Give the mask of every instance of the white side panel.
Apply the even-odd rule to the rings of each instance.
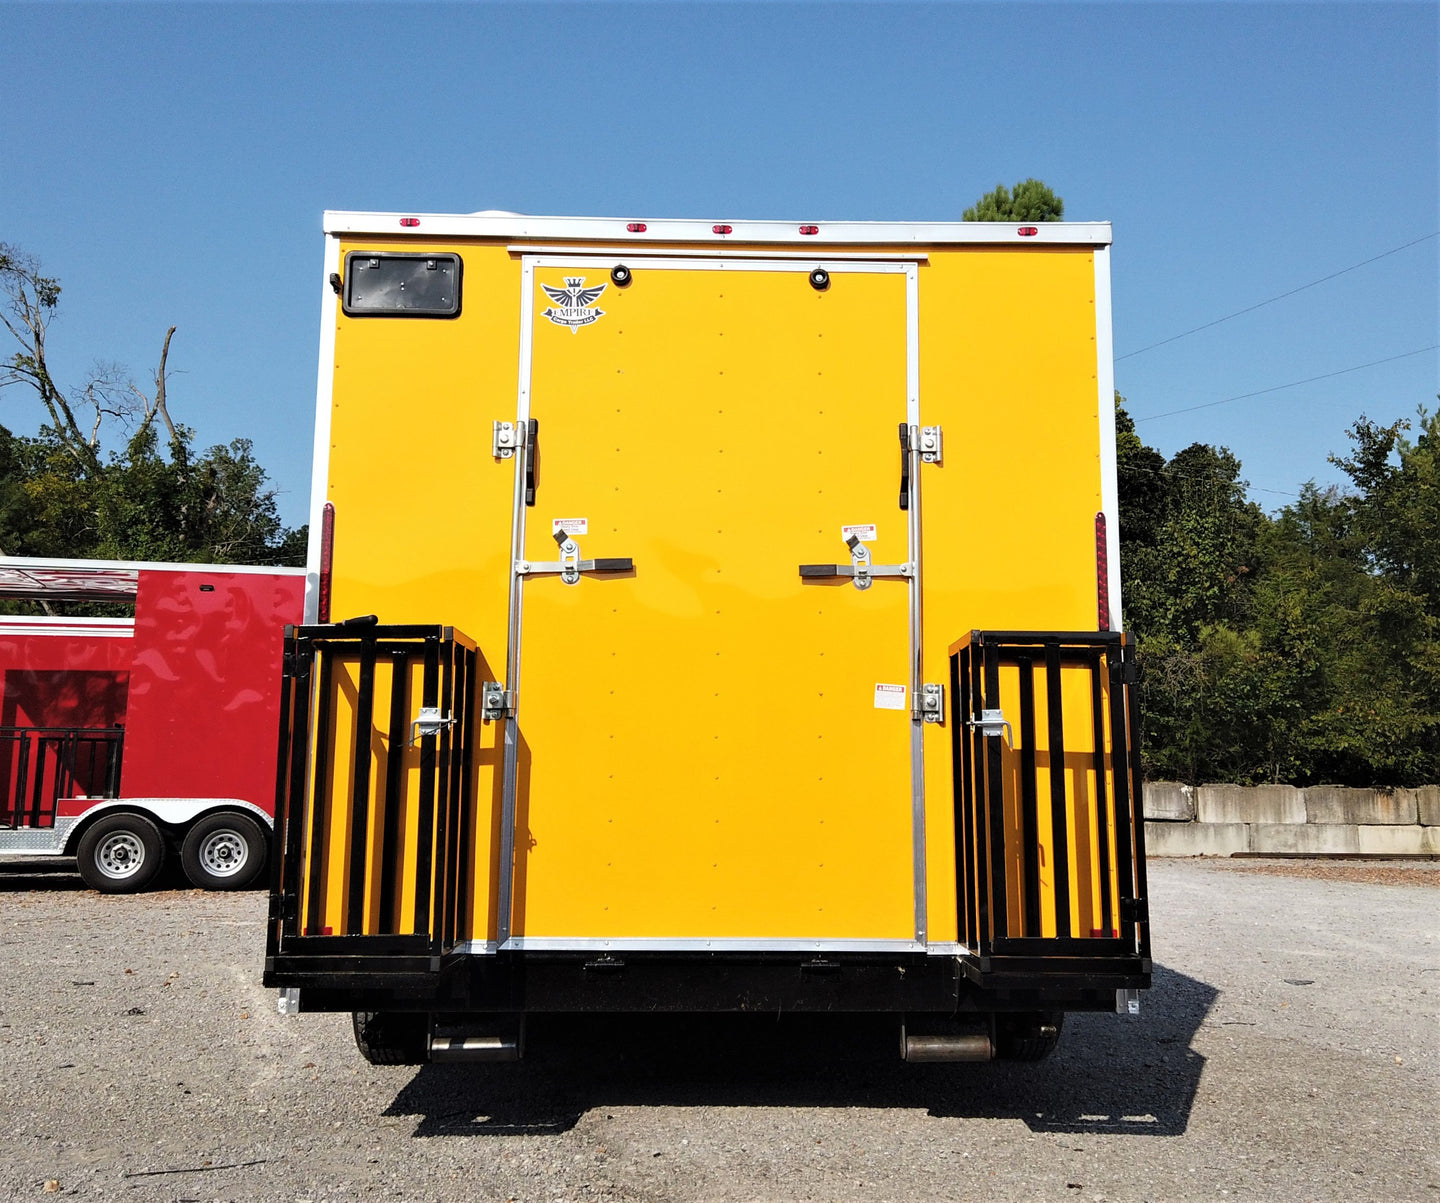
[[[1112,629],[1123,630],[1119,544],[1120,540],[1114,396],[1114,378],[1110,259],[1108,247],[1098,247],[1094,250],[1097,375],[1102,504],[1106,520],[1109,603]]]
[[[318,360],[312,484],[308,536],[304,622],[310,625],[318,621],[320,553],[323,509],[327,498],[333,388],[336,296],[329,283],[329,277],[340,269],[340,245],[338,237],[330,236],[326,241],[321,287],[319,356]]]

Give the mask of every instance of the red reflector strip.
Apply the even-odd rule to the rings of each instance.
[[[1095,536],[1098,630],[1103,631],[1111,630],[1111,618],[1109,600],[1108,569],[1108,544],[1106,518],[1104,512],[1097,512],[1095,518]]]
[[[627,224],[627,231],[631,233],[644,233],[647,229],[647,224],[643,222],[632,222]]]
[[[330,622],[331,604],[331,585],[333,561],[334,526],[335,511],[333,503],[326,502],[322,511],[319,575],[317,594],[317,622],[326,623]]]
[[[325,926],[317,932],[307,927],[303,930],[302,935],[309,936],[318,934],[325,936],[333,935],[333,928],[330,926]]]
[[[800,225],[798,232],[802,235],[816,235],[819,231],[818,225]]]
[[[1032,226],[1023,226],[1018,228],[1017,233],[1021,236],[1028,237],[1038,235],[1038,227]]]
[[[717,225],[712,226],[712,232],[718,235],[727,235],[733,232],[733,227],[729,225]]]
[[[415,217],[405,217],[400,219],[399,224],[403,227],[412,228],[420,226],[420,219]]]

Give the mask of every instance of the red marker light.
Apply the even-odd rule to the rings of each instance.
[[[1097,607],[1098,630],[1109,631],[1112,627],[1109,600],[1108,567],[1108,540],[1106,515],[1102,511],[1095,514],[1094,524],[1096,563]]]
[[[800,225],[798,232],[802,235],[816,235],[819,231],[818,225]]]
[[[733,227],[729,225],[725,225],[717,224],[712,227],[712,233],[719,235],[727,235],[733,233]]]
[[[420,219],[416,217],[405,217],[400,219],[399,223],[402,227],[411,228],[420,226]]]
[[[1038,235],[1038,227],[1032,226],[1022,226],[1017,229],[1018,235],[1026,237]]]
[[[632,222],[627,224],[627,231],[631,233],[644,233],[647,229],[647,224],[642,222]]]

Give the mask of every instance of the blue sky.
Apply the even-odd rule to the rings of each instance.
[[[173,322],[171,408],[206,443],[250,436],[279,490],[286,521],[303,522],[308,498],[323,210],[478,211],[661,217],[953,220],[986,189],[1034,175],[1054,186],[1072,219],[1114,221],[1114,321],[1118,357],[1439,231],[1440,8],[1432,4],[365,4],[0,4],[0,237],[37,255],[66,288],[50,349],[61,380],[76,381],[93,359],[124,362],[143,380]],[[1440,360],[1435,350],[1228,405],[1190,408],[1436,345],[1440,239],[1433,238],[1231,321],[1117,362],[1117,382],[1145,439],[1168,454],[1196,440],[1230,446],[1263,505],[1283,505],[1305,479],[1339,480],[1325,455],[1346,448],[1345,429],[1361,412],[1387,422],[1435,402]],[[36,425],[32,400],[10,388],[0,394],[0,421],[20,432]]]

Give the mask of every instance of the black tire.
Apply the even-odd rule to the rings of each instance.
[[[87,828],[80,840],[77,851],[79,872],[88,886],[102,893],[134,893],[144,890],[154,882],[165,861],[166,844],[156,824],[143,815],[132,813],[104,815]]]
[[[1020,1062],[1037,1062],[1049,1056],[1058,1044],[1063,1026],[1064,1012],[1035,1012],[1031,1013],[1001,1013],[996,1016],[995,1046],[997,1059]]]
[[[268,838],[258,821],[240,812],[220,812],[202,817],[189,828],[181,848],[181,862],[185,875],[192,885],[207,890],[228,891],[245,889],[253,885],[263,872],[268,854]]]
[[[420,1065],[428,1062],[430,1017],[427,1013],[395,1012],[357,1012],[352,1014],[356,1045],[367,1061],[376,1065]]]

